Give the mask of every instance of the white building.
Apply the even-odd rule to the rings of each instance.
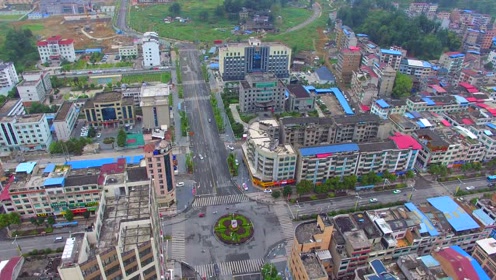
[[[75,104],[71,102],[65,101],[59,109],[56,116],[53,121],[54,126],[56,135],[57,136],[57,140],[61,140],[66,141],[70,139],[72,130],[73,130],[77,122],[79,112]]]
[[[58,36],[53,36],[45,40],[38,41],[37,46],[40,57],[42,63],[48,62],[54,60],[66,60],[69,62],[73,62],[76,60],[76,56],[74,48],[73,39],[62,39],[60,35],[56,35]]]
[[[49,146],[52,141],[52,136],[50,132],[50,128],[45,114],[30,114],[28,115],[0,117],[0,152],[23,151],[48,150]]]
[[[0,61],[0,94],[5,96],[5,94],[6,96],[11,89],[19,82],[19,80],[14,64],[11,62],[4,62]]]
[[[401,61],[399,69],[399,72],[403,74],[412,75],[420,79],[429,76],[431,71],[432,66],[429,62],[425,61],[404,58]]]
[[[168,99],[170,92],[170,86],[166,84],[162,84],[158,85],[153,85],[142,86],[140,96],[140,106],[142,109],[143,117],[142,122],[143,124],[143,128],[152,129],[159,128],[166,124],[166,126],[170,125],[170,109]]]
[[[143,66],[146,67],[160,66],[161,64],[160,49],[160,45],[157,32],[146,32],[143,36],[142,42],[143,60]]]
[[[130,46],[123,46],[119,47],[119,55],[122,59],[122,57],[127,57],[138,56],[138,49],[137,45],[134,45]]]
[[[26,114],[24,106],[21,100],[22,99],[9,99],[4,102],[4,103],[0,105],[0,117],[9,116],[15,116],[22,115]]]
[[[386,49],[380,49],[378,53],[380,63],[385,63],[392,67],[395,71],[399,70],[402,57],[402,53],[401,51]]]
[[[22,74],[23,80],[17,87],[18,92],[22,102],[28,103],[35,102],[43,102],[48,94],[52,91],[52,85],[50,80],[50,76],[48,72],[26,72]]]

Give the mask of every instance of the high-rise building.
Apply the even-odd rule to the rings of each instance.
[[[288,78],[290,69],[291,49],[288,47],[279,43],[263,43],[259,40],[251,37],[247,43],[231,44],[227,44],[223,47],[219,48],[219,72],[224,80],[244,80],[246,74],[259,72],[266,73],[271,73],[280,78]]]
[[[143,66],[146,67],[161,66],[160,45],[159,38],[157,32],[146,32],[143,36],[142,42],[143,60]]]
[[[70,140],[71,134],[77,123],[79,112],[73,102],[65,101],[60,107],[53,121],[53,124],[57,138],[57,140],[61,140],[65,141]]]
[[[361,60],[361,55],[360,48],[356,47],[352,47],[350,48],[342,49],[338,55],[338,62],[336,67],[338,75],[342,82],[346,84],[351,83],[353,72],[359,69]]]
[[[403,55],[401,51],[388,49],[380,49],[378,54],[380,63],[384,63],[387,64],[392,67],[396,72],[400,69],[401,58],[402,60]]]
[[[240,82],[239,91],[239,99],[240,111],[244,113],[247,112],[272,111],[279,112],[284,110],[286,98],[285,97],[285,86],[275,75],[258,73],[256,74],[250,74],[246,75],[246,80]]]
[[[69,62],[75,62],[76,58],[74,47],[74,39],[64,39],[59,35],[50,37],[45,40],[38,41],[37,46],[40,57],[42,63],[48,62],[54,60],[65,60]]]
[[[128,125],[134,125],[135,120],[134,103],[134,97],[125,97],[119,92],[111,91],[113,92],[104,92],[98,93],[91,99],[86,102],[82,110],[86,118],[87,122],[93,126],[100,127],[118,127]]]
[[[4,62],[0,61],[0,94],[3,95],[7,95],[10,90],[19,82],[19,78],[16,71],[14,64],[11,62]]]
[[[157,202],[160,214],[164,214],[172,209],[170,207],[175,202],[175,182],[173,166],[173,162],[172,147],[171,143],[165,140],[161,140],[154,143],[150,143],[144,146],[145,160],[147,170],[149,178],[152,180],[156,197],[156,202]]]
[[[341,25],[337,25],[336,28],[336,48],[339,50],[352,48],[357,46],[358,40],[355,34],[351,28],[347,26]]]
[[[448,82],[452,85],[456,85],[458,82],[459,77],[462,69],[465,56],[464,54],[457,52],[448,52],[442,54],[439,60],[440,65],[448,70],[448,77],[449,81]]]
[[[143,116],[143,128],[152,129],[156,128],[160,128],[164,125],[170,126],[170,112],[169,101],[168,97],[170,93],[170,86],[165,84],[159,85],[150,85],[142,86],[140,92],[140,106],[142,110]]]
[[[17,85],[17,89],[20,97],[25,104],[29,104],[33,102],[43,102],[48,94],[52,91],[52,85],[50,80],[50,76],[48,72],[45,72],[24,72],[22,76],[23,76],[23,81]]]

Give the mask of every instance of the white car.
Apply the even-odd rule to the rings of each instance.
[[[98,133],[96,137],[99,138],[101,137],[101,133]]]
[[[232,151],[234,150],[234,147],[230,145],[228,145],[227,148],[228,149]]]
[[[264,193],[272,193],[272,189],[264,189]]]
[[[183,187],[185,185],[184,182],[178,182],[176,185],[176,187]]]
[[[369,201],[370,203],[374,203],[378,202],[378,199],[376,198],[370,198]]]
[[[465,188],[467,189],[465,190],[470,190],[468,191],[473,190],[476,188],[473,186],[469,186]]]
[[[205,158],[200,154],[199,153],[199,158],[202,160]]]
[[[248,191],[248,187],[246,183],[243,183],[242,186],[245,191]]]
[[[238,167],[239,163],[238,159],[237,158],[235,161],[235,163]]]

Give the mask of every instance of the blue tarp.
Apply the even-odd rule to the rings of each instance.
[[[43,172],[44,173],[50,173],[54,171],[56,166],[55,164],[48,164],[45,168]]]
[[[496,125],[492,123],[486,123],[486,126],[492,129],[495,129],[496,131]]]
[[[348,143],[344,144],[341,144],[327,145],[311,147],[300,148],[300,154],[303,156],[312,156],[320,154],[336,153],[343,152],[348,152],[359,151],[359,147],[357,144],[353,143]]]
[[[37,164],[36,162],[26,162],[22,163],[21,162],[18,166],[17,164],[16,171],[14,172],[19,173],[26,173],[31,174],[33,170]]]
[[[426,126],[420,121],[418,121],[416,122],[419,127],[421,128],[425,128]]]
[[[460,104],[467,104],[469,103],[468,100],[463,97],[458,95],[454,95],[456,101]]]
[[[407,112],[403,115],[406,115],[404,116],[410,119],[414,119],[415,118],[411,113]]]
[[[210,65],[209,63],[209,68],[211,69],[218,70],[219,68],[219,63],[211,63]]]
[[[431,99],[427,97],[425,97],[421,99],[426,102],[428,106],[433,106],[437,104]]]
[[[101,158],[103,159],[84,160],[74,161],[70,161],[66,162],[66,165],[70,165],[72,169],[82,169],[94,167],[100,167],[105,164],[116,163],[118,158]],[[140,162],[144,157],[145,156],[138,156],[130,157],[132,156],[123,157],[126,159],[126,164],[139,164]]]
[[[381,99],[380,99],[375,102],[382,108],[389,108],[390,106],[385,100]]]
[[[45,187],[54,186],[64,186],[65,182],[65,178],[63,177],[59,177],[55,178],[49,178],[45,179],[44,184]]]

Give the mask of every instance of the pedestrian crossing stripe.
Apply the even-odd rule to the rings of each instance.
[[[250,260],[233,261],[231,262],[217,263],[218,271],[218,276],[215,270],[215,264],[208,264],[204,265],[194,266],[195,271],[202,277],[223,276],[232,275],[236,275],[252,273],[260,272],[262,267],[264,263],[264,259],[248,259]]]
[[[242,194],[233,194],[235,195],[213,196],[209,196],[199,197],[195,198],[195,199],[192,205],[194,207],[200,207],[217,205],[230,204],[245,202],[249,201],[249,198]]]
[[[170,247],[170,253],[171,259],[173,259],[177,261],[184,261],[186,260],[185,251],[185,236],[184,223],[180,223],[172,226],[172,235]]]
[[[291,252],[292,242],[293,244],[294,231],[294,227],[292,221],[289,217],[289,215],[285,206],[284,205],[276,204],[274,207],[274,211],[278,219],[281,226],[283,235],[286,242],[285,251],[286,249],[286,255],[289,256]]]

